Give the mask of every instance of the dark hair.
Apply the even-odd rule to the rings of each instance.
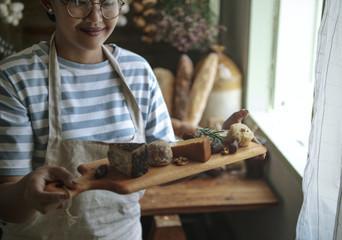
[[[56,19],[54,14],[49,14],[47,11],[46,13],[50,21],[51,20],[52,22],[56,22]]]

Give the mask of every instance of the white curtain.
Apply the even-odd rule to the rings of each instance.
[[[342,207],[341,202],[342,142],[342,5],[341,0],[327,0],[325,4],[324,13],[319,32],[318,39],[317,56],[315,78],[315,97],[313,122],[310,135],[309,156],[303,179],[303,186],[304,200],[297,224],[297,240],[319,240],[342,239]]]

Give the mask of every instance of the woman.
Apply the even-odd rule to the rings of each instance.
[[[1,218],[9,222],[21,223],[3,225],[4,239],[83,239],[141,239],[139,200],[143,191],[125,196],[105,191],[93,191],[83,194],[73,200],[70,212],[78,217],[77,222],[72,227],[68,226],[63,210],[52,211],[58,208],[63,208],[66,203],[65,197],[57,193],[44,192],[45,183],[59,179],[69,188],[74,189],[77,185],[75,178],[77,166],[85,162],[105,157],[105,149],[89,141],[118,142],[150,142],[157,139],[173,141],[174,136],[170,120],[159,88],[150,67],[144,59],[115,45],[102,46],[115,28],[119,12],[123,2],[117,0],[95,1],[81,1],[41,0],[43,6],[56,20],[56,31],[49,44],[40,43],[1,62],[1,84],[2,96],[1,119],[3,146],[1,160]]]
[[[0,184],[0,217],[3,221],[3,239],[69,239],[118,239],[128,240],[141,239],[141,234],[139,199],[143,196],[143,191],[127,195],[121,195],[106,191],[87,191],[74,198],[69,212],[77,217],[76,223],[70,226],[66,220],[64,209],[67,202],[65,194],[44,192],[45,185],[52,181],[61,181],[68,189],[74,189],[78,186],[75,180],[77,165],[105,157],[107,149],[100,142],[149,142],[160,139],[170,142],[175,140],[168,112],[153,72],[147,62],[139,56],[112,44],[103,45],[115,28],[120,10],[124,3],[119,0],[92,1],[84,0],[40,0],[41,4],[56,22],[56,30],[49,43],[42,42],[0,62]],[[247,116],[247,111],[241,111],[229,121],[238,121]]]

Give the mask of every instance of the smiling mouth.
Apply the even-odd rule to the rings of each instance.
[[[80,30],[90,36],[97,36],[101,34],[103,32],[104,28],[100,28],[98,27],[96,28],[80,28]]]

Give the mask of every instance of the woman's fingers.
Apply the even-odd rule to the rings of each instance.
[[[249,113],[248,110],[244,109],[241,110],[234,113],[223,123],[222,128],[222,129],[226,130],[230,130],[229,129],[232,124],[241,122],[242,120],[243,119],[247,117]]]
[[[53,167],[49,169],[49,174],[52,179],[50,180],[55,181],[61,181],[64,185],[70,189],[76,189],[77,185],[77,183],[73,175],[63,167]]]
[[[222,128],[222,129],[226,130],[230,130],[229,129],[232,124],[241,122],[244,118],[248,117],[249,113],[248,110],[244,109],[241,110],[234,113],[223,123]],[[255,157],[255,158],[264,160],[266,156],[266,153],[261,155]],[[256,143],[261,144],[255,137],[251,140]]]
[[[253,158],[263,160],[266,158],[266,153],[264,153],[264,154],[256,156],[256,157]],[[258,144],[261,144],[256,137],[253,137],[252,142],[254,142]]]
[[[46,192],[45,190],[46,184],[56,181],[62,182],[65,186],[71,189],[75,189],[77,186],[73,175],[63,167],[44,166],[39,168],[32,172],[23,179],[25,182],[25,187],[24,196],[32,207],[40,212],[44,214],[56,209],[64,206],[68,197],[67,194],[60,193],[54,192]]]
[[[57,208],[61,205],[64,205],[65,199],[66,201],[67,196],[62,194],[63,193],[57,193],[45,192],[45,191],[35,187],[34,185],[31,186],[26,188],[24,195],[30,205],[35,209],[44,214],[49,212]],[[34,184],[33,180],[31,183]]]
[[[36,195],[35,201],[31,202],[31,204],[35,209],[44,214],[45,214],[56,209],[61,208],[66,205],[66,196],[62,194],[58,193],[48,193],[44,192]]]

